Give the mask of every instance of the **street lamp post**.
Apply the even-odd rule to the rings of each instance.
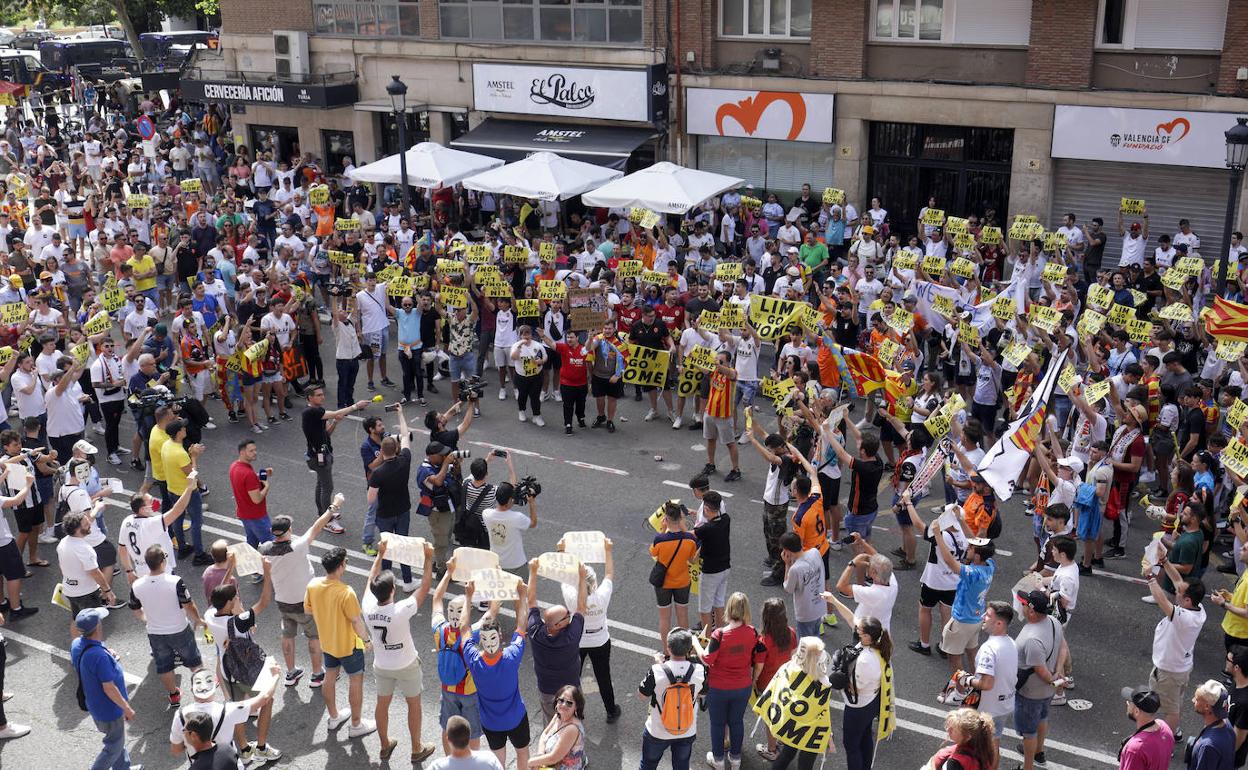
[[[401,187],[402,217],[407,218],[410,213],[409,191],[407,181],[407,174],[406,153],[407,149],[406,128],[406,96],[408,88],[397,75],[393,75],[392,80],[385,88],[391,99],[394,114],[398,130]]]
[[[1248,162],[1248,118],[1238,117],[1236,125],[1225,132],[1226,152],[1226,164],[1231,173],[1225,220],[1222,252],[1219,257],[1216,296],[1225,296],[1225,291],[1229,266],[1229,255],[1231,235],[1237,210],[1239,192],[1242,174]]]

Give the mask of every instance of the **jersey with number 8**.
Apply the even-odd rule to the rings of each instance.
[[[160,544],[168,557],[167,572],[173,572],[176,568],[176,554],[172,542],[160,516],[156,515],[145,517],[132,514],[124,519],[119,531],[118,541],[127,552],[132,562],[137,577],[143,577],[150,573],[144,557],[146,551],[151,545]]]

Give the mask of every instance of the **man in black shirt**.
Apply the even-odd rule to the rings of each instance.
[[[1092,219],[1089,227],[1084,229],[1084,236],[1087,243],[1084,255],[1085,280],[1090,283],[1094,282],[1097,273],[1101,266],[1107,239],[1103,227],[1103,219],[1097,217]]]
[[[657,318],[654,307],[647,304],[643,309],[641,318],[631,325],[629,336],[630,343],[648,348],[666,351],[671,349],[673,343],[667,325]],[[657,393],[661,389],[653,386],[642,386],[642,390],[649,398],[650,408],[644,418],[645,421],[652,421],[657,415]],[[666,419],[671,420],[674,412],[670,390],[662,389],[667,412]],[[672,381],[675,368],[669,360],[668,379]]]
[[[1138,318],[1147,319],[1159,300],[1164,301],[1164,291],[1160,275],[1157,269],[1155,257],[1150,256],[1145,259],[1143,271],[1135,282],[1135,288],[1148,296],[1145,302],[1137,306],[1136,313]]]
[[[315,502],[317,511],[329,510],[334,494],[333,471],[333,455],[331,436],[340,421],[350,414],[365,408],[369,402],[363,400],[345,408],[334,411],[327,411],[324,406],[325,400],[324,388],[319,386],[310,390],[307,395],[309,406],[302,412],[301,421],[307,447],[305,455],[308,467],[316,474]],[[334,519],[326,527],[332,534],[340,534],[344,531],[336,512]]]
[[[380,445],[381,464],[374,469],[369,479],[367,497],[369,504],[376,504],[376,525],[380,533],[388,532],[406,536],[410,528],[411,500],[409,491],[412,457],[410,446],[410,432],[401,406],[398,410],[398,435],[383,438]],[[404,590],[410,592],[415,589],[410,566],[403,563],[401,570]],[[390,560],[382,560],[382,569],[391,569]]]
[[[722,496],[716,491],[706,491],[702,498],[702,513],[705,521],[694,528],[694,533],[702,559],[701,589],[698,604],[699,618],[703,628],[719,628],[724,620],[724,610],[726,603],[726,583],[731,564],[730,521],[727,512],[721,512]]]
[[[704,311],[718,312],[721,308],[721,303],[711,296],[711,286],[704,280],[697,284],[696,297],[688,300],[685,306],[687,316],[691,321],[696,318]]]
[[[195,711],[184,716],[183,736],[191,757],[190,762],[190,770],[235,770],[238,766],[238,755],[227,739],[219,744],[213,740],[215,725],[211,714],[203,711]]]
[[[1206,441],[1205,430],[1205,416],[1202,407],[1202,393],[1200,387],[1192,384],[1180,396],[1180,402],[1183,408],[1177,433],[1177,438],[1180,458],[1190,462],[1196,452],[1204,449]]]
[[[1236,744],[1233,767],[1243,768],[1248,757],[1248,719],[1248,647],[1240,646],[1232,646],[1230,653],[1230,661],[1227,669],[1232,682],[1230,699],[1229,720],[1235,730]],[[1229,602],[1219,602],[1215,597],[1214,602],[1229,607]]]

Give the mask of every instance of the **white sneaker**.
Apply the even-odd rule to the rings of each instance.
[[[745,445],[749,443],[749,435],[747,432],[743,431],[739,438],[737,440],[737,445]]]
[[[93,427],[93,431],[98,435],[105,435],[105,428],[97,424]]]
[[[724,770],[724,760],[717,761],[715,760],[712,752],[708,751],[705,758],[707,765],[714,770]]]
[[[0,731],[0,740],[14,739],[22,737],[30,733],[31,727],[13,722],[8,722],[5,728]]]
[[[376,730],[376,725],[374,721],[366,719],[362,719],[359,725],[351,725],[348,730],[348,737],[353,738],[363,737],[370,734]]]
[[[266,431],[258,424],[253,424],[251,427],[251,431],[256,434],[262,434]]]
[[[344,724],[348,722],[350,718],[350,714],[349,710],[344,712],[337,717],[328,717],[328,728],[330,732],[336,731],[338,729]]]
[[[513,387],[512,390],[512,394],[513,398],[519,398],[519,395],[518,388]]]
[[[1055,706],[1061,706],[1067,704],[1067,695],[1063,692],[1054,695],[1050,702],[1050,705]]]
[[[672,429],[676,430],[680,429],[683,423],[683,416],[678,416],[672,423]]]
[[[210,420],[209,422],[204,425],[204,429],[212,430],[217,428],[217,425]]]
[[[728,763],[729,770],[740,770],[742,759],[741,761],[741,757],[733,758],[730,754],[727,759]]]
[[[501,401],[505,401],[507,397],[506,390],[505,388],[500,388],[498,394],[498,399]]]
[[[838,541],[834,540],[829,542],[829,546],[832,550],[840,552],[843,548],[843,545]]]
[[[245,762],[250,763],[254,762],[261,764],[265,764],[276,761],[281,758],[282,752],[270,744],[266,746],[263,750],[257,748],[255,742],[249,744],[246,751],[247,755]]]
[[[59,542],[55,535],[50,531],[46,531],[38,536],[38,542],[44,544],[55,544]]]
[[[1141,601],[1148,604],[1157,604],[1156,599],[1150,594],[1141,597]]]
[[[400,584],[401,589],[407,593],[411,593],[415,591],[418,584],[413,580],[409,580]]]
[[[554,400],[557,402],[562,402],[562,398],[561,391],[554,391],[553,394]]]
[[[650,409],[646,414],[643,419],[648,422],[654,420],[657,415],[656,409]]]
[[[112,465],[116,466],[121,464],[122,462],[120,458],[117,453],[110,453],[108,456],[108,462]]]
[[[439,371],[435,374],[434,379],[435,382],[442,380],[446,377],[440,372],[442,371]]]
[[[545,402],[550,399],[550,395],[548,391],[543,391],[540,395],[540,401]]]
[[[518,414],[518,420],[521,422],[526,422],[528,419],[526,412],[520,411]]]
[[[540,415],[533,417],[533,424],[539,427],[544,427],[546,423],[542,417]]]

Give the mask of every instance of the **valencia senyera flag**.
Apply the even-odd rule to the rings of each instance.
[[[1205,316],[1205,327],[1208,334],[1221,340],[1242,341],[1248,341],[1248,305],[1230,301],[1215,295],[1213,307]]]

